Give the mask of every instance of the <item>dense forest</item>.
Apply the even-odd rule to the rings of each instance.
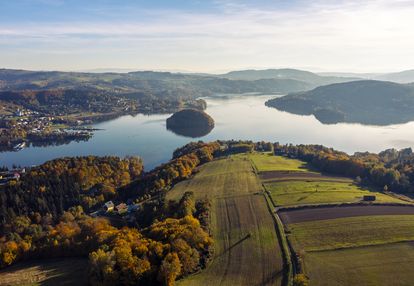
[[[175,152],[176,158],[148,173],[142,173],[143,167],[140,158],[130,157],[123,159],[113,157],[82,157],[57,159],[27,170],[20,179],[1,186],[0,195],[1,214],[0,245],[0,266],[5,267],[19,261],[46,257],[89,256],[90,272],[90,284],[95,285],[173,285],[176,279],[197,271],[204,267],[212,256],[213,249],[213,241],[209,233],[209,213],[210,203],[206,201],[195,201],[192,193],[186,193],[178,203],[164,201],[164,194],[173,184],[190,176],[197,166],[213,159],[213,153],[219,150],[219,144],[198,142],[187,145]],[[102,206],[109,199],[119,202],[133,199],[144,200],[135,215],[139,219],[123,223],[112,215],[92,217],[90,212]]]
[[[191,109],[184,109],[175,113],[171,117],[167,118],[166,123],[167,129],[179,135],[196,138],[197,137],[201,137],[207,135],[214,127],[214,121],[212,117],[203,111],[199,110]]]
[[[277,143],[273,146],[275,154],[298,158],[309,163],[314,167],[324,172],[353,177],[358,179],[362,183],[367,183],[375,185],[381,190],[388,190],[399,193],[414,193],[414,154],[410,148],[398,151],[394,149],[389,149],[378,154],[370,153],[356,153],[352,155],[319,145],[281,145]]]
[[[73,207],[63,213],[57,221],[51,216],[42,216],[36,212],[28,216],[19,216],[15,218],[12,226],[6,234],[0,237],[0,266],[7,266],[19,260],[42,258],[76,256],[89,256],[90,285],[173,285],[176,279],[194,272],[205,266],[213,251],[213,242],[206,230],[207,225],[201,225],[199,219],[193,215],[205,216],[206,207],[197,209],[191,194],[185,194],[179,205],[174,207],[175,213],[167,213],[168,218],[154,223],[148,227],[140,230],[129,227],[117,228],[111,225],[107,219],[101,218],[92,218],[84,213],[80,206]]]
[[[49,214],[53,217],[57,217],[72,206],[81,205],[86,211],[94,207],[94,206],[114,197],[117,188],[128,184],[139,177],[143,169],[142,161],[135,157],[129,157],[122,159],[115,157],[101,157],[89,156],[87,157],[63,158],[50,161],[36,167],[28,169],[18,181],[12,181],[6,185],[0,186],[0,216],[1,228],[7,228],[16,216],[25,215],[36,212],[43,216]]]

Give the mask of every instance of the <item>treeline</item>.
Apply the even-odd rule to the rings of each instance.
[[[276,155],[284,155],[294,158],[298,158],[307,162],[321,171],[340,175],[349,176],[356,178],[362,182],[372,184],[382,189],[396,192],[405,193],[414,191],[414,155],[410,149],[406,149],[399,151],[393,149],[382,152],[378,154],[368,153],[356,153],[352,155],[319,145],[281,145],[275,142],[274,147],[274,151]]]
[[[173,285],[176,279],[194,272],[204,267],[212,254],[213,242],[206,229],[206,225],[201,225],[197,216],[205,217],[208,204],[195,202],[192,193],[186,193],[180,202],[165,209],[166,216],[164,220],[155,222],[147,228],[140,230],[134,228],[124,227],[120,229],[111,226],[107,219],[99,218],[92,218],[84,214],[80,206],[70,208],[60,216],[59,220],[55,222],[51,216],[41,216],[38,212],[28,216],[19,216],[9,230],[0,239],[0,266],[5,267],[18,261],[37,258],[75,256],[89,256],[89,275],[91,285]]]
[[[92,285],[173,285],[176,279],[195,272],[205,267],[212,255],[213,247],[213,241],[206,230],[209,226],[201,224],[198,216],[204,217],[208,211],[207,204],[195,202],[192,193],[185,193],[181,200],[175,204],[170,204],[164,211],[165,219],[155,222],[148,227],[140,231],[136,229],[124,228],[119,231],[111,241],[105,243],[97,250],[90,254],[90,276]]]
[[[119,189],[118,193],[120,199],[136,198],[151,195],[159,195],[166,191],[174,184],[191,176],[199,165],[210,161],[214,158],[214,154],[220,151],[220,144],[217,142],[206,143],[200,142],[195,143],[190,143],[174,151],[172,160],[156,168],[152,171],[144,175],[143,177],[127,186]]]
[[[27,134],[26,139],[30,141],[34,146],[43,146],[56,145],[56,146],[69,143],[72,141],[88,141],[92,137],[92,133],[86,132],[71,132],[66,131],[62,132],[50,132],[34,133],[32,132]]]
[[[55,89],[39,90],[5,91],[0,92],[0,101],[16,104],[28,109],[51,115],[63,115],[84,112],[108,113],[127,107],[131,110],[136,110],[136,102],[124,98],[122,99],[111,92],[93,89]]]
[[[127,184],[139,177],[143,169],[142,160],[136,157],[129,157],[122,159],[115,157],[104,157],[88,156],[86,157],[65,158],[49,161],[37,167],[32,168],[22,175],[20,181],[12,181],[6,185],[0,187],[0,217],[1,229],[13,224],[16,217],[36,212],[45,215],[49,214],[53,217],[57,217],[72,206],[81,205],[87,210],[116,196],[116,189]]]

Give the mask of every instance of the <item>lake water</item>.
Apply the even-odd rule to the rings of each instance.
[[[40,164],[48,160],[65,156],[100,155],[113,155],[117,156],[136,155],[143,157],[146,171],[170,159],[173,151],[177,148],[189,142],[198,140],[211,141],[218,139],[245,139],[249,140],[299,144],[320,144],[350,153],[362,151],[378,152],[388,148],[397,148],[414,147],[414,122],[399,125],[385,126],[365,126],[357,124],[347,124],[325,125],[321,123],[312,116],[301,116],[279,111],[265,106],[264,101],[275,96],[262,96],[245,95],[219,98],[206,98],[207,106],[206,112],[215,119],[215,128],[208,135],[196,139],[179,136],[166,129],[165,119],[170,115],[149,115],[125,116],[106,122],[95,124],[94,127],[105,130],[95,132],[94,137],[87,142],[73,142],[66,145],[46,147],[32,147],[16,152],[10,152],[0,153],[0,165],[10,166],[14,164],[24,166],[28,166]]]

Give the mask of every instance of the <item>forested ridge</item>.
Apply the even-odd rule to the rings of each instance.
[[[178,203],[165,202],[163,194],[172,184],[190,176],[197,166],[213,159],[213,152],[218,151],[219,143],[198,143],[190,144],[180,151],[181,155],[151,172],[143,174],[143,166],[140,158],[130,157],[123,159],[115,157],[97,157],[93,156],[57,159],[28,170],[19,181],[15,181],[3,186],[0,192],[1,214],[2,222],[0,232],[0,266],[5,267],[19,261],[42,258],[73,256],[89,256],[90,272],[90,284],[95,285],[173,285],[176,279],[194,272],[204,267],[213,254],[213,241],[209,234],[209,213],[210,203],[206,201],[195,201],[191,193],[186,193]],[[138,200],[148,198],[135,215],[139,219],[126,223],[113,225],[110,217],[92,217],[88,214],[109,199],[119,202],[134,198]]]
[[[266,105],[280,110],[302,115],[309,115],[313,114],[320,122],[328,124],[334,124],[340,122],[357,123],[375,125],[386,125],[406,123],[413,120],[414,89],[411,85],[380,81],[368,80],[360,80],[352,82],[338,83],[318,87],[309,91],[294,93],[267,101]]]
[[[13,181],[6,185],[0,186],[0,221],[2,227],[6,226],[15,216],[26,215],[32,212],[37,212],[41,215],[50,214],[54,217],[59,215],[64,211],[73,206],[80,205],[87,210],[115,196],[116,189],[129,183],[140,176],[143,169],[142,161],[135,157],[129,157],[122,159],[115,157],[103,157],[90,156],[86,157],[64,158],[50,161],[28,170],[19,181]]]

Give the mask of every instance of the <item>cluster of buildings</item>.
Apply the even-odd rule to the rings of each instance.
[[[48,116],[42,116],[36,115],[38,116],[27,116],[17,119],[16,118],[16,122],[15,126],[24,128],[29,132],[38,133],[43,131],[48,127],[50,127],[53,123],[54,117]]]
[[[116,205],[111,201],[107,201],[103,206],[103,210],[105,213],[109,213],[114,212],[121,215],[123,214],[135,212],[139,210],[139,205],[134,203],[127,204],[125,203],[120,203]]]
[[[21,108],[17,109],[15,113],[13,114],[17,117],[31,116],[35,115],[39,115],[39,112],[26,109],[19,109]]]
[[[27,171],[24,169],[15,169],[13,170],[0,172],[0,185],[4,185],[11,181],[19,181],[22,174],[23,174]]]
[[[44,142],[58,140],[72,140],[76,139],[85,140],[91,137],[91,133],[80,130],[70,132],[55,125],[58,121],[56,117],[25,109],[18,109],[11,115],[4,115],[0,117],[0,148],[7,150],[15,150],[17,151],[25,148],[28,142],[39,141]],[[79,125],[84,123],[81,121],[77,121],[78,126]]]
[[[102,207],[101,209],[93,213],[91,213],[91,216],[95,217],[105,215],[110,215],[115,214],[123,216],[128,219],[129,216],[136,212],[140,210],[140,205],[132,202],[115,204],[113,201],[107,201]]]

